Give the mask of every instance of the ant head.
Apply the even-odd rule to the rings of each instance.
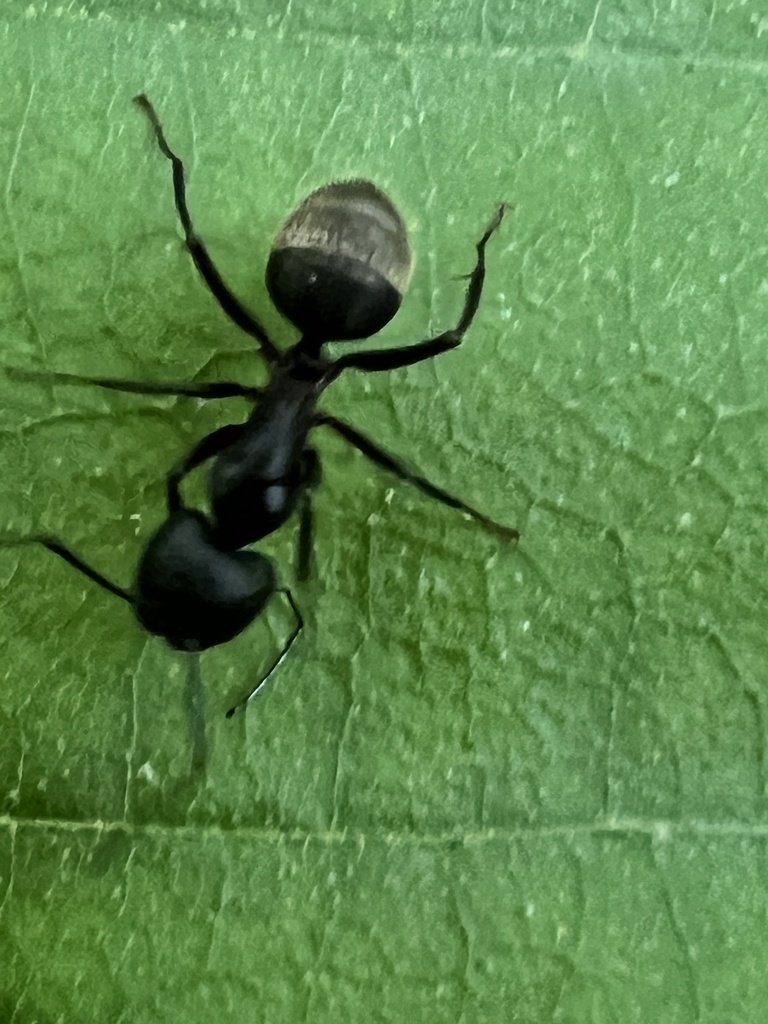
[[[278,234],[270,254],[266,274],[266,285],[276,308],[306,336],[319,341],[365,339],[381,330],[397,312],[411,274],[411,256],[404,221],[388,196],[371,182],[361,179],[328,184],[312,192],[291,214]]]
[[[252,551],[223,552],[212,543],[210,523],[200,512],[181,509],[173,512],[150,540],[139,565],[135,589],[135,608],[138,619],[149,632],[162,637],[174,648],[186,651],[200,651],[233,639],[254,620],[274,593],[276,586],[275,572],[271,560]]]

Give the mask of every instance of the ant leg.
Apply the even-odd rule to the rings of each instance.
[[[10,540],[4,540],[0,541],[1,546],[13,546],[27,544],[40,544],[57,555],[84,575],[104,589],[130,603],[134,604],[134,598],[129,592],[111,581],[83,560],[60,540],[53,536],[41,534]]]
[[[340,358],[334,363],[332,377],[334,378],[345,369],[355,369],[367,372],[389,370],[409,366],[455,348],[462,342],[464,335],[472,323],[480,302],[485,277],[485,250],[487,243],[500,224],[508,208],[508,204],[501,204],[476,245],[477,257],[475,266],[469,277],[464,306],[461,316],[455,328],[436,337],[417,344],[390,349],[355,353]]]
[[[298,579],[303,582],[309,579],[312,574],[313,552],[313,540],[314,518],[311,493],[308,489],[304,493],[300,513],[300,523],[298,544],[297,571]]]
[[[313,531],[314,519],[312,501],[312,491],[321,481],[321,469],[318,455],[314,449],[308,448],[303,452],[305,489],[302,498],[298,544],[297,573],[299,580],[306,581],[312,575],[313,549]]]
[[[300,611],[289,589],[285,588],[277,591],[286,595],[296,619],[295,628],[281,652],[266,674],[246,698],[226,712],[226,717],[230,718],[237,713],[246,709],[250,702],[260,695],[273,673],[283,661],[304,627],[304,621]]]
[[[413,484],[426,494],[449,506],[460,510],[479,522],[488,530],[505,540],[514,540],[520,537],[519,530],[498,523],[467,504],[455,496],[431,483],[424,477],[411,471],[397,458],[376,444],[369,438],[338,418],[322,414],[314,421],[320,425],[327,425],[374,462],[393,473],[400,478]]]
[[[176,463],[166,478],[167,500],[170,513],[179,510],[183,505],[179,489],[182,479],[204,462],[217,455],[226,448],[235,443],[241,436],[245,428],[245,424],[230,424],[219,428],[203,438],[195,445],[189,453]]]
[[[67,385],[94,385],[102,388],[144,395],[174,395],[207,399],[218,399],[236,397],[241,397],[256,401],[263,395],[263,389],[245,386],[234,382],[217,382],[194,384],[175,382],[141,382],[118,378],[107,378],[83,376],[69,373],[48,373],[7,366],[5,373],[14,380]]]
[[[174,198],[177,211],[185,236],[187,247],[198,270],[209,289],[225,313],[244,331],[258,340],[262,354],[270,363],[279,360],[280,353],[261,324],[253,315],[232,293],[217,270],[205,246],[194,230],[187,205],[183,162],[169,147],[158,117],[151,103],[143,93],[134,97],[134,101],[147,116],[153,129],[156,140],[162,153],[172,163]]]

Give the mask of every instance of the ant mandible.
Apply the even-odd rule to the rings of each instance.
[[[332,183],[315,190],[293,211],[279,232],[269,256],[265,283],[275,307],[302,333],[298,343],[282,353],[255,316],[230,292],[194,229],[187,205],[183,162],[169,147],[154,107],[143,93],[134,99],[149,119],[161,152],[171,162],[175,205],[194,264],[223,311],[256,341],[271,370],[267,385],[259,389],[234,382],[188,384],[10,370],[16,378],[89,385],[139,394],[174,395],[206,399],[243,397],[255,403],[247,422],[226,425],[207,435],[172,469],[167,478],[168,518],[148,544],[141,560],[134,594],[124,591],[90,567],[57,538],[34,536],[21,541],[41,543],[100,585],[132,603],[143,626],[181,650],[201,650],[234,638],[256,617],[277,588],[272,564],[264,555],[239,550],[275,531],[299,508],[298,576],[309,576],[312,554],[312,491],[320,481],[320,460],[307,441],[315,426],[328,426],[368,458],[442,503],[466,513],[502,539],[517,539],[519,530],[500,524],[415,472],[352,425],[316,409],[323,390],[347,368],[371,373],[408,366],[458,347],[475,317],[483,289],[486,243],[499,226],[508,206],[501,204],[476,245],[477,259],[469,278],[462,315],[453,329],[418,344],[351,354],[331,361],[322,353],[326,342],[361,340],[378,333],[397,312],[410,277],[411,259],[405,224],[391,200],[370,181],[359,179]],[[216,459],[209,479],[211,518],[184,507],[179,488],[185,476],[209,459]],[[269,675],[285,655],[304,624],[289,590],[284,590],[296,615],[296,628]],[[243,704],[260,690],[267,676]]]

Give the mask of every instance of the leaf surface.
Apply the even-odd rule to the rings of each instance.
[[[5,639],[0,731],[0,1017],[16,1022],[151,1021],[611,1022],[746,1024],[766,1015],[766,492],[766,159],[763,76],[766,25],[750,6],[552,3],[291,4],[186,0],[82,3],[78,8],[8,0],[1,18],[3,104],[0,113],[0,360],[10,366],[149,379],[264,379],[249,341],[227,322],[190,267],[174,216],[169,171],[130,97],[145,90],[187,167],[192,214],[227,279],[286,346],[294,336],[268,304],[262,278],[270,241],[285,215],[311,188],[338,177],[368,176],[393,194],[410,225],[417,264],[412,288],[381,344],[425,338],[454,324],[477,238],[499,200],[515,206],[489,247],[487,287],[476,323],[460,350],[405,371],[338,380],[324,404],[482,510],[523,530],[519,548],[504,550],[459,515],[392,481],[333,436],[317,433],[325,477],[317,502],[317,580],[297,591],[311,624],[263,697],[246,715],[226,722],[222,713],[257,680],[292,626],[279,602],[241,638],[201,659],[202,721],[184,658],[142,635],[126,608],[40,548],[0,550],[0,634]],[[0,529],[5,537],[43,530],[60,535],[110,577],[128,586],[141,547],[163,516],[163,474],[198,437],[246,414],[241,402],[202,403],[15,382],[0,376]],[[263,544],[292,584],[293,526]]]

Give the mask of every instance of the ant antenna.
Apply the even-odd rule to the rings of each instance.
[[[101,587],[132,605],[136,605],[134,596],[127,590],[114,583],[97,570],[92,567],[60,540],[54,536],[43,534],[35,534],[30,536],[15,538],[0,538],[0,547],[33,544],[39,544],[47,548]]]
[[[294,642],[304,628],[304,621],[300,611],[294,600],[289,588],[280,588],[277,592],[285,594],[296,618],[296,625],[290,637],[277,658],[263,678],[245,699],[229,709],[226,713],[226,717],[230,718],[236,714],[245,710],[250,703],[262,692],[271,676],[285,658]]]

